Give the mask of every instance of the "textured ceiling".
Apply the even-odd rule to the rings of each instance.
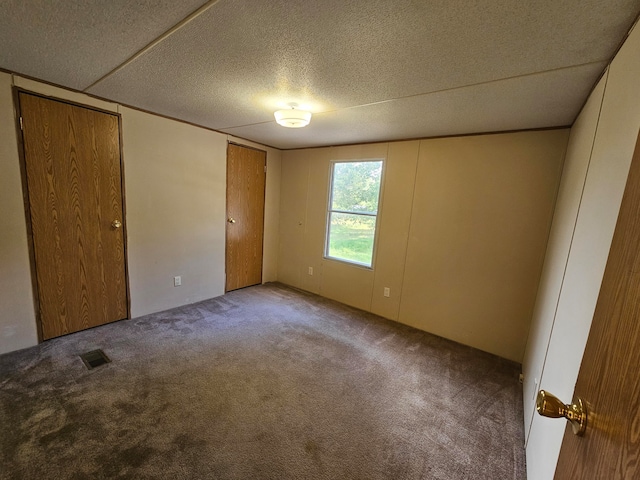
[[[71,88],[82,90],[97,80],[204,4],[204,0],[149,0],[142,2],[126,0],[94,0],[82,1],[48,0],[0,0],[0,67]]]
[[[566,125],[571,124],[591,89],[640,10],[640,0],[540,0],[533,2],[509,0],[467,1],[309,0],[248,0],[127,2],[123,1],[61,2],[25,1],[0,2],[0,67],[141,108],[281,148],[290,148]],[[273,111],[293,101],[306,105],[315,113],[309,128],[288,130],[275,124]],[[126,61],[159,36],[157,41],[130,61]],[[180,22],[199,8],[197,15]]]

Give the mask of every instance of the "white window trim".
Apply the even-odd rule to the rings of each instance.
[[[383,190],[386,162],[386,158],[380,157],[372,158],[358,159],[360,158],[333,160],[330,161],[330,179],[326,207],[325,236],[325,241],[323,255],[324,259],[341,263],[369,270],[374,270],[379,232],[379,225],[383,194]],[[368,212],[356,212],[331,209],[333,197],[334,169],[336,163],[363,163],[366,162],[381,162],[381,174],[378,195],[378,208],[376,213]],[[376,218],[372,251],[371,265],[364,263],[352,260],[330,256],[328,252],[330,239],[330,220],[332,212],[367,216]]]

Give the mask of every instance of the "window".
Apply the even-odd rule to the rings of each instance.
[[[369,267],[372,267],[373,251],[375,237],[382,169],[383,160],[363,160],[354,162],[337,161],[332,164],[331,187],[328,210],[327,233],[325,252],[326,257],[337,259]]]

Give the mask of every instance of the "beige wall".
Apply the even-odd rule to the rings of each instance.
[[[524,385],[525,433],[528,437],[529,428],[535,412],[535,401],[547,351],[546,347],[550,338],[563,282],[579,209],[582,198],[594,140],[595,132],[602,103],[606,78],[606,74],[595,89],[572,128],[560,186],[542,274],[523,363]]]
[[[525,371],[541,377],[537,388],[548,390],[567,402],[571,400],[597,300],[628,172],[640,126],[640,96],[638,92],[638,79],[640,75],[640,28],[636,26],[610,65],[608,75],[593,93],[572,133],[576,143],[573,156],[589,157],[574,159],[579,162],[589,162],[577,215],[562,213],[563,205],[559,204],[557,216],[562,216],[569,225],[558,225],[557,229],[573,230],[573,237],[566,256],[558,255],[547,261],[558,265],[547,267],[563,275],[559,296],[549,284],[560,279],[547,278],[537,301],[539,305],[557,302],[556,311],[552,319],[545,318],[542,305],[536,309],[540,313],[533,322],[524,365]],[[564,423],[533,415],[527,442],[527,466],[529,480],[545,480],[553,477],[565,427]],[[531,419],[535,379],[525,378],[525,423]],[[564,175],[578,177],[564,182],[567,190],[577,187],[581,174],[568,169]],[[603,94],[602,104],[599,113],[597,108]],[[551,327],[551,336],[545,333]],[[540,368],[540,358],[544,359]]]
[[[522,360],[556,196],[568,134],[567,130],[548,131],[432,140],[421,143],[400,316],[402,322],[518,362]]]
[[[226,163],[227,135],[134,110],[74,92],[14,76],[13,84],[32,91],[122,114],[128,262],[132,313],[134,317],[224,294],[224,267]],[[0,206],[5,227],[0,234],[0,353],[35,345],[37,341],[25,220],[11,90],[12,76],[0,72]],[[249,144],[267,151],[267,172],[263,281],[276,280],[277,268],[280,199],[280,151],[255,144]],[[173,276],[182,275],[182,287],[173,287]],[[228,138],[238,143],[248,143],[238,139]]]
[[[280,251],[278,277],[281,281],[516,361],[521,361],[534,302],[568,135],[567,129],[537,132],[476,136],[289,151],[283,153],[282,168]],[[360,159],[385,158],[382,199],[373,270],[323,258],[330,165],[331,160]],[[391,289],[391,297],[383,297],[384,286]],[[313,267],[314,275],[308,275],[308,267]]]
[[[221,295],[224,291],[226,150],[226,137],[220,134],[127,108],[122,108],[122,117],[127,229],[131,307],[133,317],[151,313]],[[182,285],[174,288],[173,279],[178,275],[182,277]]]
[[[24,348],[35,344],[37,340],[27,238],[20,168],[18,158],[16,131],[11,87],[12,83],[11,75],[0,73],[0,216],[2,223],[0,230],[0,354],[16,349]]]

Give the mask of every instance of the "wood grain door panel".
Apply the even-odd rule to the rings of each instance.
[[[227,159],[227,214],[226,243],[226,291],[232,290],[262,283],[263,236],[264,230],[264,214],[266,153],[261,151],[229,143]]]
[[[23,140],[30,215],[40,313],[43,340],[128,317],[123,228],[112,228],[112,221],[117,220],[124,224],[122,197],[119,120],[117,116],[21,92],[19,96],[21,114],[23,119]]]
[[[584,437],[574,436],[570,427],[565,431],[555,479],[640,479],[640,139],[639,135],[597,303],[574,394],[587,402],[588,422]]]

